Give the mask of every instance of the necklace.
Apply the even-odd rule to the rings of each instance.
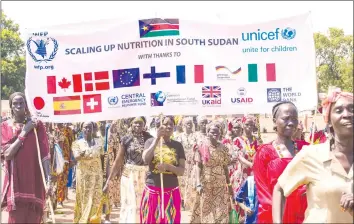
[[[138,134],[133,134],[133,142],[135,150],[136,151],[140,153],[144,150],[144,143],[145,145],[144,137],[142,133]]]
[[[273,141],[273,146],[276,150],[280,158],[284,158],[284,156],[281,149],[283,148],[279,146],[281,145],[275,143],[275,141]],[[299,150],[298,149],[296,141],[293,141],[294,149],[294,155],[293,157],[297,154]]]
[[[246,152],[250,157],[250,159],[252,159],[256,152],[254,143],[251,147],[251,144],[255,142],[256,140],[255,136],[252,136],[252,143],[250,142],[248,137],[243,137],[244,140],[246,144],[245,143],[245,148]]]

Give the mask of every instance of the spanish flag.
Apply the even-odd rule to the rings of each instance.
[[[53,97],[53,103],[54,115],[64,115],[81,114],[81,97],[79,96],[67,96],[63,97]]]

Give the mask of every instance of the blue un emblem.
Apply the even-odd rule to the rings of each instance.
[[[281,32],[282,37],[287,40],[290,40],[295,38],[296,34],[296,30],[292,28],[288,27],[284,29]]]
[[[31,36],[26,43],[27,47],[28,53],[34,61],[39,63],[42,62],[48,62],[52,61],[55,57],[57,53],[58,49],[58,43],[54,38],[48,37],[50,38],[45,38],[33,40]]]

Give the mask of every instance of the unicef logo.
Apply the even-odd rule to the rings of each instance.
[[[57,53],[58,49],[58,43],[55,39],[50,37],[41,39],[34,40],[30,37],[27,42],[27,49],[29,54],[34,61],[39,63],[42,62],[48,62],[52,61],[55,57]]]
[[[281,100],[281,89],[279,88],[268,88],[267,91],[267,101],[270,102],[280,102]]]
[[[113,105],[117,105],[118,103],[118,97],[116,96],[110,96],[112,97],[108,97],[108,103],[113,106]]]
[[[296,34],[296,30],[292,28],[288,27],[284,29],[281,32],[282,37],[287,40],[290,40],[295,38]]]
[[[155,99],[157,102],[162,104],[166,100],[166,96],[165,93],[161,92],[163,91],[159,91],[155,93]]]

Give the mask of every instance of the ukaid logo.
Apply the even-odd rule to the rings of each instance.
[[[121,101],[122,107],[128,107],[145,106],[146,104],[146,97],[144,93],[135,93],[131,94],[125,94],[121,95]]]
[[[219,86],[205,86],[203,87],[202,88],[202,102],[203,106],[221,106],[221,87]]]
[[[38,33],[33,33],[33,37],[30,37],[27,41],[26,45],[27,47],[27,51],[29,55],[35,63],[34,68],[40,70],[49,70],[47,69],[53,70],[55,66],[51,65],[51,63],[55,58],[58,51],[59,45],[56,39],[55,39],[51,37],[47,37],[48,33],[49,32],[40,32]]]
[[[267,88],[267,102],[271,103],[275,102],[288,101],[296,103],[298,98],[302,96],[301,92],[297,92],[292,89],[292,87],[287,87],[285,88]]]
[[[282,29],[280,28],[276,28],[275,30],[269,31],[264,31],[260,29],[254,32],[242,33],[242,40],[245,41],[257,41],[274,40],[278,40],[281,38],[286,40],[290,40],[295,38],[296,34],[296,30],[292,28],[288,27]]]
[[[252,104],[253,102],[253,98],[251,97],[247,97],[247,92],[245,88],[243,87],[242,87],[238,89],[237,92],[238,97],[231,98],[231,103],[234,104],[238,104],[236,105],[243,104]]]

